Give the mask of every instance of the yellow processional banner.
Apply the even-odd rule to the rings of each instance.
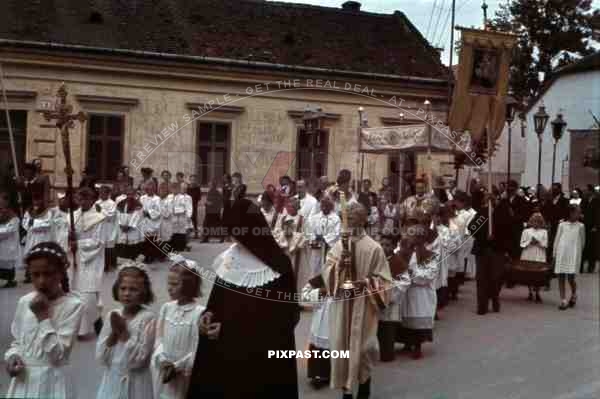
[[[510,65],[512,56],[512,51],[517,39],[516,35],[486,30],[459,28],[462,33],[458,72],[454,90],[449,122],[452,131],[469,131],[474,142],[480,142],[486,128],[490,129],[493,142],[501,135],[505,121],[505,103],[508,90]]]

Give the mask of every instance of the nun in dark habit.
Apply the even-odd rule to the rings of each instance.
[[[187,399],[273,399],[277,398],[298,399],[296,359],[268,357],[269,351],[295,350],[294,330],[300,315],[296,294],[296,286],[291,262],[275,241],[259,208],[248,199],[237,199],[231,208],[224,223],[234,243],[216,258],[212,268],[217,275],[201,322],[209,333],[200,335]]]

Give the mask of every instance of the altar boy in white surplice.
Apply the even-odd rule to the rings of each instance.
[[[116,202],[111,199],[111,187],[107,185],[100,185],[99,189],[100,193],[100,198],[95,202],[96,210],[102,213],[105,217],[104,223],[105,247],[105,270],[107,271],[116,268],[116,253],[115,248],[119,226],[118,228],[118,224]]]
[[[78,191],[80,208],[75,211],[74,216],[76,237],[70,237],[70,246],[75,246],[77,255],[75,268],[73,274],[73,290],[79,294],[84,304],[84,312],[79,333],[79,338],[84,338],[94,332],[99,333],[101,316],[101,309],[100,294],[104,272],[105,262],[105,233],[104,224],[105,216],[94,207],[94,192],[89,188],[83,188]]]

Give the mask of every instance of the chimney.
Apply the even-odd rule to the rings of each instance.
[[[361,7],[361,3],[357,1],[347,1],[342,4],[342,9],[346,11],[359,12]]]

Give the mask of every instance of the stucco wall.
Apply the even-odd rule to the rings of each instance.
[[[5,69],[7,90],[26,90],[39,94],[35,102],[10,106],[14,109],[28,109],[27,146],[27,160],[43,155],[44,169],[53,174],[53,185],[63,188],[66,183],[62,150],[56,129],[40,128],[40,124],[47,123],[36,110],[38,98],[55,94],[61,82],[65,82],[69,92],[69,100],[77,111],[107,113],[125,115],[123,164],[129,164],[137,183],[139,179],[138,168],[144,166],[153,167],[157,176],[163,168],[188,174],[196,172],[196,124],[189,104],[203,104],[209,101],[220,102],[239,109],[214,109],[198,119],[208,121],[223,121],[231,124],[230,172],[240,171],[244,175],[250,193],[262,191],[262,183],[277,154],[284,151],[295,155],[297,129],[302,123],[301,118],[290,116],[289,111],[303,111],[306,106],[321,107],[324,112],[336,116],[326,119],[324,127],[329,131],[328,175],[332,180],[340,168],[347,168],[357,172],[357,147],[358,107],[363,106],[371,126],[381,126],[381,117],[397,117],[400,111],[389,102],[389,92],[376,99],[346,90],[291,88],[284,90],[262,89],[262,93],[256,93],[262,79],[251,81],[247,77],[233,74],[226,76],[186,76],[180,78],[171,73],[161,77],[132,72],[87,70],[71,64],[40,68],[32,65],[7,65]],[[71,148],[76,184],[86,161],[87,126],[77,123],[71,134]],[[388,155],[368,155],[365,162],[365,176],[377,182],[387,175]],[[422,92],[423,98],[413,97],[401,105],[410,107],[416,115],[426,93]],[[440,111],[435,112],[437,117],[444,118],[443,100],[433,101],[435,108],[438,102]],[[280,76],[267,76],[264,80],[273,82],[284,79]],[[343,87],[347,79],[337,79],[338,87]],[[255,95],[247,98],[249,87],[253,88]],[[289,175],[295,175],[294,165],[290,164]],[[412,118],[411,111],[405,111],[406,116]],[[79,96],[86,96],[84,101],[78,101]],[[362,87],[370,85],[362,81]]]
[[[588,110],[591,110],[597,116],[600,110],[600,70],[561,77],[554,83],[542,98],[550,118],[542,139],[542,154],[541,183],[547,187],[551,184],[553,145],[551,122],[562,107],[563,116],[568,125],[562,138],[557,144],[555,174],[555,180],[561,182],[565,188],[570,186],[568,167],[563,168],[563,160],[566,167],[571,157],[570,150],[570,136],[569,129],[589,129],[595,124]],[[528,131],[526,137],[526,162],[525,169],[522,179],[522,184],[533,186],[537,184],[538,162],[538,139],[534,129],[533,114],[538,111],[539,101],[527,114]],[[563,170],[567,173],[562,175]]]

